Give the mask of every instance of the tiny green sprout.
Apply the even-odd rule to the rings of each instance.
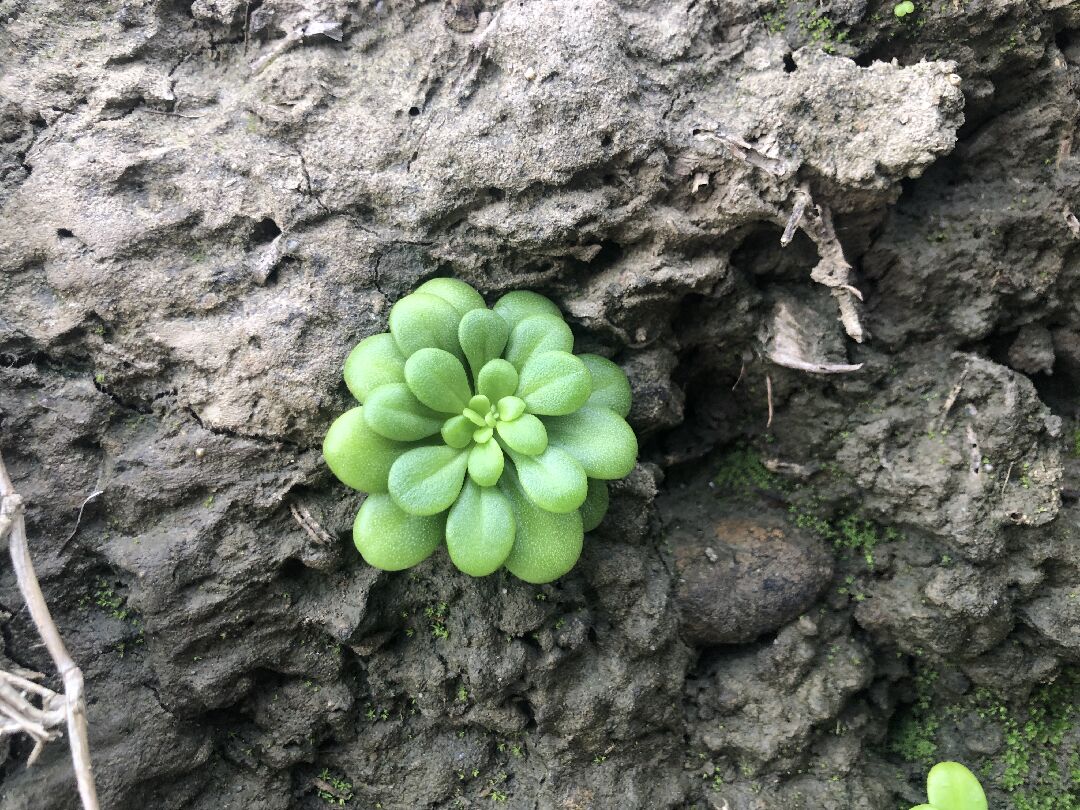
[[[361,405],[345,412],[329,427],[322,453],[331,471],[346,485],[368,494],[354,522],[354,542],[362,557],[374,567],[392,571],[411,568],[429,557],[444,541],[453,564],[467,575],[484,576],[503,568],[524,581],[541,585],[563,576],[575,565],[581,553],[584,533],[599,525],[608,507],[607,481],[624,478],[636,464],[637,438],[625,419],[631,407],[631,390],[624,372],[611,361],[594,354],[574,355],[574,337],[555,303],[532,291],[514,291],[503,296],[489,310],[479,292],[460,280],[439,277],[425,283],[391,307],[388,331],[363,339],[345,361],[344,382]]]
[[[894,6],[894,15],[898,18],[902,18],[915,12],[915,6],[912,0],[904,0]]]
[[[930,770],[927,779],[927,788],[928,802],[911,809],[913,810],[987,810],[988,806],[984,792],[978,780],[972,772],[962,764],[955,762],[940,762]]]

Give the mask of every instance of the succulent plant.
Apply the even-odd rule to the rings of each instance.
[[[935,765],[930,771],[927,778],[928,803],[912,808],[912,810],[987,810],[988,804],[983,790],[977,778],[966,766],[956,762],[942,762]]]
[[[529,583],[547,583],[570,571],[580,556],[584,533],[598,526],[608,507],[607,481],[625,477],[636,463],[637,438],[625,419],[632,402],[627,376],[611,361],[593,354],[573,355],[573,335],[554,302],[532,291],[515,291],[502,296],[490,310],[478,291],[460,280],[440,278],[429,281],[391,307],[388,332],[366,337],[350,353],[343,368],[346,385],[361,405],[338,416],[325,437],[322,454],[331,470],[346,485],[369,494],[355,518],[354,541],[365,561],[379,569],[402,570],[425,560],[445,540],[451,561],[464,573],[481,577],[504,567]]]

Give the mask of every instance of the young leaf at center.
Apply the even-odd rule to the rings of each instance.
[[[469,477],[481,487],[489,487],[497,483],[504,469],[504,455],[498,443],[494,441],[488,440],[482,443],[474,445],[469,452],[468,465]]]

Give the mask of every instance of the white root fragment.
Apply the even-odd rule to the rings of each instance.
[[[27,732],[36,743],[29,760],[34,762],[46,743],[57,736],[59,727],[66,720],[72,760],[83,810],[100,810],[92,771],[87,730],[83,674],[69,654],[47,606],[34,569],[27,542],[21,497],[16,492],[0,455],[0,543],[7,535],[11,558],[18,586],[33,622],[63,682],[64,695],[50,693],[42,687],[27,684],[28,678],[0,671],[0,713],[8,719],[0,721],[0,735]],[[42,698],[41,710],[31,704],[28,695],[32,691]]]

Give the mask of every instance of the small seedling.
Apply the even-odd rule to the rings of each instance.
[[[912,808],[912,810],[988,810],[987,801],[983,790],[978,780],[970,770],[960,763],[952,762],[942,762],[934,766],[930,771],[927,778],[927,789],[928,803]]]
[[[895,5],[894,10],[894,14],[897,18],[901,19],[910,14],[915,13],[915,6],[912,0],[905,0]]]
[[[626,477],[636,462],[638,440],[625,419],[631,407],[630,383],[618,365],[598,355],[573,355],[574,337],[556,305],[536,292],[516,291],[503,296],[489,310],[477,290],[458,280],[438,277],[397,302],[389,313],[389,331],[366,338],[351,351],[344,368],[345,383],[361,405],[344,413],[330,426],[322,450],[330,470],[346,485],[369,494],[354,522],[354,541],[363,558],[374,567],[394,571],[412,567],[429,557],[444,540],[452,562],[467,575],[486,576],[504,567],[523,581],[540,584],[552,581],[570,571],[580,556],[584,533],[599,525],[608,507],[607,481]]]

